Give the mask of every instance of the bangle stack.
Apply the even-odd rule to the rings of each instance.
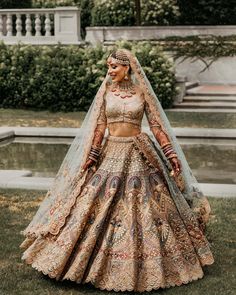
[[[101,148],[101,147],[96,146],[92,146],[90,151],[89,156],[88,158],[94,161],[95,162],[97,162],[100,154]]]
[[[170,159],[176,157],[177,157],[177,155],[172,147],[171,143],[169,142],[166,143],[161,146],[161,147],[165,156],[166,156],[166,158]]]

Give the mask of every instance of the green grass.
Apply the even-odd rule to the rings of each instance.
[[[66,113],[60,112],[53,113],[48,111],[36,111],[26,110],[4,109],[0,109],[0,126],[8,126],[31,127],[80,127],[86,113],[84,112],[70,112]]]
[[[86,113],[84,112],[74,112],[64,113],[62,112],[52,113],[48,111],[34,111],[26,110],[4,109],[0,109],[0,126],[9,126],[32,127],[80,127]],[[204,128],[236,128],[236,113],[206,113],[178,112],[174,112],[167,110],[166,111],[167,116],[171,123],[172,127],[181,127]]]
[[[202,128],[235,128],[236,130],[236,113],[213,113],[201,112],[203,113],[197,112],[183,112],[185,111],[178,112],[174,112],[167,110],[166,109],[166,113],[169,120],[173,128],[174,127],[179,127]]]
[[[1,224],[0,239],[0,295],[70,295],[93,294],[116,294],[118,293],[97,290],[92,285],[81,285],[71,282],[58,282],[43,275],[21,261],[21,251],[18,246],[24,238],[18,233],[27,226],[44,196],[46,192],[19,190],[0,190],[0,210],[1,214],[0,219]],[[154,291],[150,294],[175,295],[195,295],[202,294],[207,295],[222,294],[226,295],[235,294],[236,286],[235,280],[236,270],[236,240],[235,236],[236,220],[236,199],[222,199],[210,198],[213,213],[208,227],[207,234],[208,238],[211,243],[216,262],[205,269],[205,275],[203,279],[186,285],[165,290]]]

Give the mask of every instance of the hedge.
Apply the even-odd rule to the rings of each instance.
[[[105,1],[103,0],[94,0],[94,6],[92,10],[92,21],[91,25],[94,26],[131,26],[135,24],[135,14],[134,10],[135,8],[134,1],[125,0],[121,1],[117,0],[109,0]]]
[[[19,8],[27,8],[31,7],[32,2],[30,1],[32,0],[26,0],[22,1],[16,0],[0,0],[0,9],[4,9]]]
[[[157,1],[153,0],[145,1],[147,0],[141,0],[141,21],[142,25],[173,25],[177,24],[182,25],[236,25],[236,6],[235,0],[227,0],[229,1],[221,0],[161,0]],[[92,11],[92,19],[91,26],[106,26],[135,25],[135,8],[134,1],[124,0],[94,0],[94,7]]]
[[[179,6],[180,16],[179,21],[178,21],[180,25],[236,25],[236,0],[226,0],[228,1],[222,0],[177,0],[178,8]]]
[[[177,22],[179,15],[179,9],[177,5],[177,1],[175,0],[166,0],[152,1],[148,1],[142,0],[141,3],[141,11],[142,25],[173,25]]]
[[[123,0],[94,0],[94,5],[92,11],[92,15],[91,26],[129,26],[135,25],[136,21],[135,14],[135,1]],[[141,21],[142,25],[163,25],[174,24],[177,20],[179,14],[178,7],[176,4],[176,0],[171,0],[149,1],[141,0]]]
[[[62,45],[52,46],[32,46],[28,45],[6,46],[0,42],[0,83],[1,87],[0,96],[0,107],[7,108],[17,108],[39,110],[62,111],[87,111],[106,72],[105,60],[108,55],[108,49],[99,46],[95,48],[91,47],[82,48],[75,46],[71,46],[63,47]],[[171,106],[173,98],[175,94],[175,79],[173,70],[173,66],[168,59],[164,56],[162,51],[159,47],[144,43],[134,44],[126,43],[121,46],[128,48],[132,47],[136,53],[162,104],[165,107]]]

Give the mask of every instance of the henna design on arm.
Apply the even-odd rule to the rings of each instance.
[[[159,117],[153,113],[152,112],[147,102],[145,102],[145,113],[147,117],[149,123],[150,129],[161,147],[163,152],[170,162],[177,176],[180,172],[180,163],[178,159],[177,160],[177,155],[172,147],[168,134],[163,130],[161,122]]]
[[[150,128],[150,129],[158,142],[160,145],[161,146],[165,144],[166,143],[170,142],[170,141],[167,134],[166,134],[162,128],[160,121],[160,119],[155,116],[151,111],[151,110],[147,102],[145,102],[145,113],[147,117]]]
[[[92,146],[95,146],[100,147],[102,143],[102,142],[105,132],[107,125],[107,121],[105,109],[105,101],[103,101],[103,105],[102,105],[99,117],[97,122],[97,126],[94,133],[94,137],[93,141]]]
[[[87,160],[83,168],[85,170],[91,166],[95,163],[96,163],[99,157],[101,146],[104,136],[107,125],[107,121],[105,111],[105,102],[103,102],[103,106],[102,104],[101,110],[94,133],[93,141],[92,142],[92,146]]]
[[[105,124],[99,124],[96,128],[94,134],[94,136],[92,146],[95,146],[100,147],[102,143],[104,137],[106,126]]]

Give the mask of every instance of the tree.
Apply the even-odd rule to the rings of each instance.
[[[136,25],[139,26],[141,25],[141,1],[139,0],[135,0],[135,13],[136,11],[135,15],[136,13],[135,17],[136,21]]]

